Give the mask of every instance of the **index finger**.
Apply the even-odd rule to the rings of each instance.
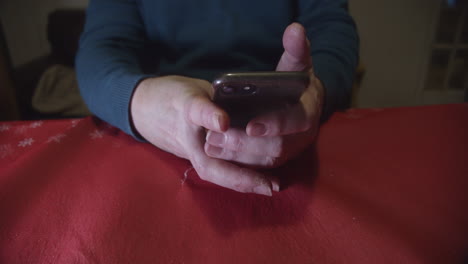
[[[188,99],[185,104],[184,109],[184,114],[186,119],[190,122],[195,125],[201,126],[207,129],[214,130],[219,132],[223,132],[227,130],[229,126],[229,117],[227,113],[223,110],[217,106],[208,98],[201,95],[197,95]]]
[[[251,169],[241,167],[226,161],[207,157],[201,164],[195,163],[193,165],[198,174],[201,179],[211,182],[220,186],[244,193],[255,193],[268,196],[272,196],[273,183],[263,175]]]

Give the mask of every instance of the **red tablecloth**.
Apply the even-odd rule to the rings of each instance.
[[[200,181],[188,162],[133,139],[116,129],[94,118],[51,121],[0,123],[0,263],[463,263],[468,257],[468,104],[409,108],[352,110],[336,114],[322,127],[317,144],[298,159],[270,173],[281,175],[284,189],[272,197],[238,193]]]

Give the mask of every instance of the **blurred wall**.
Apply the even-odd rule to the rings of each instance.
[[[88,0],[2,0],[0,3],[0,17],[4,28],[4,32],[9,50],[13,66],[14,67],[24,64],[40,56],[45,55],[49,52],[49,47],[46,34],[47,17],[50,12],[58,8],[84,8],[88,5]]]
[[[434,30],[437,19],[440,1],[436,0],[398,0],[386,1],[364,0],[349,0],[351,13],[357,24],[361,40],[361,60],[366,70],[362,85],[355,99],[355,106],[362,107],[380,107],[417,105],[422,104],[422,88]]]

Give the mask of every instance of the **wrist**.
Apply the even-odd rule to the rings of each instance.
[[[142,101],[145,97],[144,94],[149,84],[151,77],[143,79],[136,85],[134,90],[130,99],[129,110],[129,120],[131,129],[136,139],[140,141],[146,141],[146,140],[139,131],[137,123],[139,114],[141,110],[139,108],[145,103]]]

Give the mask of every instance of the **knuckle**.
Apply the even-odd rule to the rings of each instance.
[[[228,133],[227,137],[227,141],[229,145],[232,149],[232,150],[237,151],[242,151],[244,146],[243,140],[239,136],[235,135],[229,135]]]
[[[218,156],[218,158],[226,160],[235,160],[236,158],[236,153],[232,151],[224,149],[225,148],[221,148],[223,149],[221,153]]]

